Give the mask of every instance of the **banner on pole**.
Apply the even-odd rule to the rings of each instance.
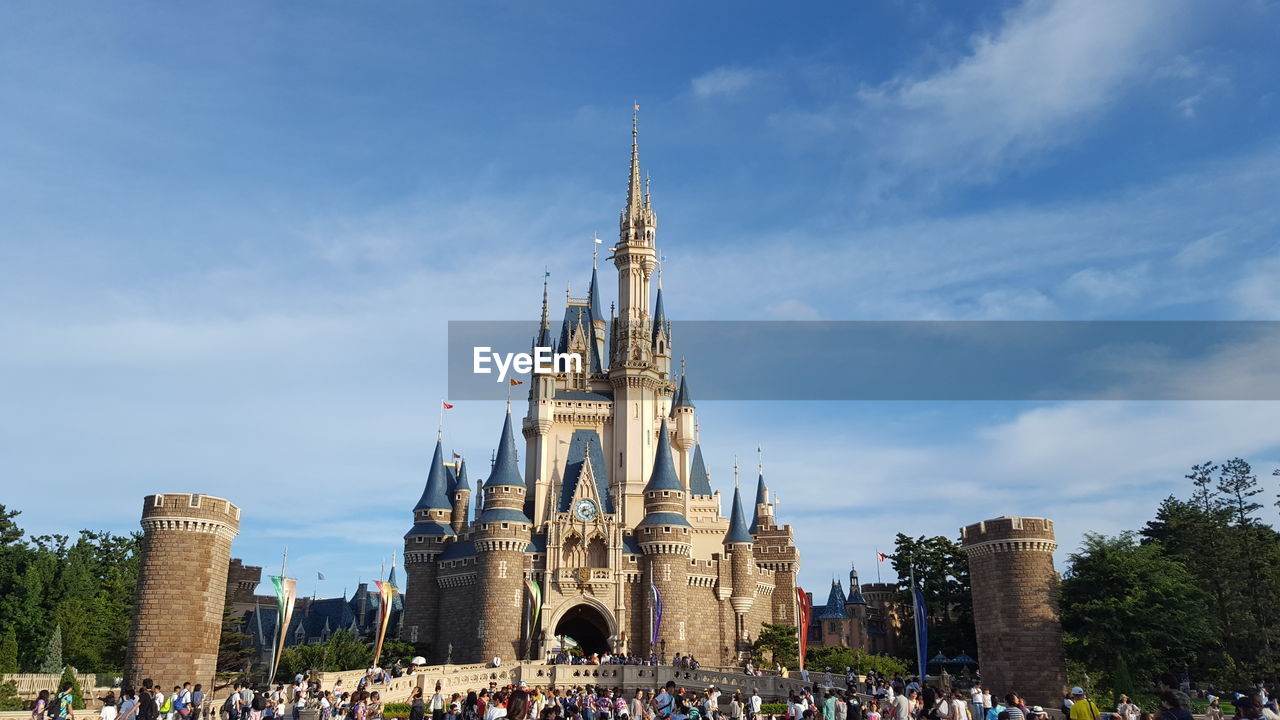
[[[278,614],[276,646],[273,656],[268,681],[273,683],[283,649],[292,615],[296,598],[296,579],[279,576],[270,576],[278,601]]]
[[[394,599],[398,591],[393,580],[387,581],[376,581],[375,585],[379,591],[380,601],[379,628],[375,648],[374,663],[380,665],[379,661],[388,625]]]
[[[656,585],[651,584],[651,588],[653,599],[651,612],[652,624],[651,652],[656,653],[660,628],[662,619],[662,605],[661,596]]]
[[[920,677],[922,682],[926,674],[928,645],[928,625],[927,610],[921,589],[915,585],[913,580],[913,589],[914,619],[917,638],[917,658]]]
[[[802,672],[805,668],[805,656],[807,648],[807,640],[811,609],[811,603],[808,595],[801,587],[796,587],[795,591],[797,596],[799,620],[798,634],[799,668]]]

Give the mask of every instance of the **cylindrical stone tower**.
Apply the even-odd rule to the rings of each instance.
[[[644,491],[645,516],[635,530],[638,543],[644,556],[645,579],[658,589],[662,611],[657,634],[658,642],[645,648],[665,661],[675,652],[688,652],[689,629],[685,624],[687,616],[688,579],[691,553],[691,526],[684,514],[686,491],[675,470],[667,424],[664,418],[661,424],[652,472]],[[646,604],[651,605],[655,600],[649,596]],[[646,633],[647,639],[652,637],[650,628]]]
[[[1059,577],[1054,569],[1052,552],[1056,549],[1052,520],[1006,516],[970,525],[961,529],[962,547],[969,561],[980,667],[984,684],[1000,695],[1015,691],[1029,703],[1055,707],[1060,703],[1066,681],[1065,659],[1057,599]]]
[[[492,473],[483,486],[484,510],[474,523],[474,543],[478,565],[477,584],[478,613],[481,620],[477,655],[471,661],[487,661],[497,656],[507,663],[518,660],[522,657],[526,609],[524,577],[526,550],[531,540],[532,522],[524,512],[527,489],[518,468],[510,413],[508,409]]]
[[[144,678],[154,679],[159,687],[170,688],[188,681],[213,687],[224,608],[232,539],[238,534],[240,509],[225,499],[196,494],[176,493],[145,496],[141,523],[143,530],[139,575],[132,626],[127,652],[125,682],[137,686]]]
[[[446,493],[447,475],[443,465],[442,441],[438,438],[423,494],[413,510],[414,524],[405,535],[404,558],[407,585],[403,608],[400,635],[402,640],[415,644],[431,644],[429,652],[433,661],[443,662],[445,651],[435,641],[439,618],[440,591],[437,585],[438,557],[456,537],[450,521],[454,509]]]

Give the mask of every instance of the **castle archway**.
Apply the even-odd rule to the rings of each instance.
[[[594,653],[602,654],[610,650],[611,623],[599,609],[591,604],[581,603],[571,607],[562,614],[555,625],[554,633],[556,637],[564,636],[570,638],[578,644],[584,654],[588,656]]]

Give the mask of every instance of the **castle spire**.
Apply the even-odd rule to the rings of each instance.
[[[735,481],[734,492],[730,512],[730,525],[723,544],[752,543],[753,539],[748,529],[740,498],[740,489]]]
[[[642,214],[643,204],[641,185],[638,146],[638,114],[639,106],[637,102],[634,106],[633,117],[633,138],[631,154],[630,169],[627,202],[627,217],[635,225],[639,225]]]
[[[443,465],[443,457],[442,442],[438,439],[423,494],[413,510],[452,509],[452,505],[448,498],[446,493],[448,481],[447,474]]]
[[[517,466],[516,450],[512,427],[511,413],[509,407],[506,414],[499,445],[494,462],[492,473],[485,483],[486,488],[498,486],[513,486],[524,487],[525,483]]]

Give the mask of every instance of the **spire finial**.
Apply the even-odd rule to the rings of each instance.
[[[734,478],[735,490],[737,490],[739,486],[739,467],[738,458],[735,453],[733,466],[734,472]]]
[[[571,296],[571,283],[567,282],[566,285],[566,304]]]
[[[544,282],[541,319],[541,328],[546,330],[549,326],[548,307],[548,287],[550,272],[544,264]]]
[[[636,101],[633,112],[633,136],[626,215],[629,222],[633,227],[639,225],[641,220],[643,199],[642,195],[638,149],[638,117],[639,105]]]
[[[695,444],[700,444],[700,422],[695,419]]]
[[[757,449],[758,459],[758,466],[759,474],[763,476],[763,465],[762,446],[758,445]]]
[[[597,232],[593,232],[593,269],[598,269],[598,250],[603,241],[599,237]]]

